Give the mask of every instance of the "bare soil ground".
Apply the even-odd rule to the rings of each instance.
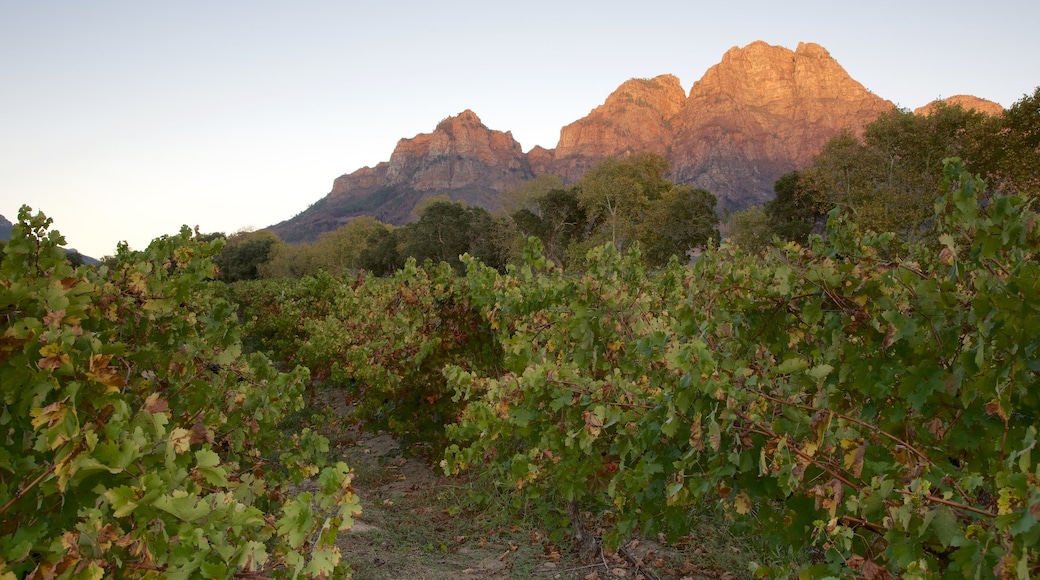
[[[345,422],[350,410],[326,391],[315,405],[324,409],[319,427],[329,438],[334,451],[356,472],[354,486],[364,510],[351,530],[340,537],[338,543],[357,580],[422,580],[477,579],[500,580],[528,578],[571,580],[641,579],[646,580],[687,580],[747,578],[746,561],[734,543],[720,548],[718,538],[690,541],[676,547],[649,540],[633,540],[612,553],[603,549],[593,562],[581,563],[571,545],[558,545],[550,541],[545,531],[505,507],[478,508],[470,503],[469,481],[446,476],[418,454],[408,452],[388,433],[364,433]]]

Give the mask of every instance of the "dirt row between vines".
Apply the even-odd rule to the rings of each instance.
[[[604,549],[593,562],[580,562],[569,541],[555,543],[523,514],[502,505],[479,509],[470,500],[470,481],[448,477],[414,450],[403,449],[397,440],[385,432],[369,433],[349,425],[349,410],[336,396],[324,391],[313,406],[314,426],[329,437],[332,450],[355,471],[354,487],[364,509],[351,530],[341,535],[337,543],[358,580],[420,580],[476,579],[501,580],[526,578],[600,580],[623,578],[650,580],[689,580],[749,578],[741,546],[722,531],[709,530],[674,547],[655,541],[633,540],[613,552]]]

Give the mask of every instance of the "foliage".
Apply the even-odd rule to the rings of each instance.
[[[1039,97],[1035,94],[1031,102],[1028,96],[998,117],[939,102],[926,116],[898,109],[887,112],[866,126],[861,139],[847,133],[831,140],[809,166],[798,172],[794,182],[789,174],[776,183],[777,198],[768,204],[774,233],[785,239],[804,242],[804,224],[813,224],[817,217],[836,207],[853,218],[861,227],[875,231],[892,231],[910,239],[918,239],[928,231],[928,221],[941,184],[943,158],[959,156],[968,170],[992,178],[1000,190],[1007,192],[1036,192],[1037,139],[1029,140],[1030,127],[1040,126]]]
[[[765,204],[764,211],[768,218],[769,232],[783,240],[805,244],[817,223],[825,217],[818,205],[819,195],[809,190],[801,173],[796,170],[780,177],[774,184],[775,198]]]
[[[384,279],[366,274],[349,279],[336,278],[324,273],[297,281],[267,281],[235,285],[233,292],[247,314],[251,333],[278,359],[307,366],[315,380],[343,390],[349,402],[357,405],[354,415],[368,429],[387,429],[409,442],[423,442],[443,446],[443,424],[454,422],[459,412],[459,404],[453,401],[441,369],[452,363],[490,373],[501,358],[488,326],[470,305],[465,279],[459,278],[446,262],[421,268],[410,258],[403,269]]]
[[[322,233],[314,243],[289,244],[279,243],[275,246],[268,261],[260,266],[259,271],[263,278],[299,277],[316,275],[320,270],[335,275],[355,272],[363,267],[362,255],[372,237],[387,234],[392,228],[369,216],[359,216],[337,229]]]
[[[1032,94],[1025,95],[1004,112],[996,124],[996,128],[989,133],[981,143],[980,150],[984,167],[991,179],[1000,190],[1007,192],[1022,192],[1034,196],[1040,193],[1040,174],[1037,169],[1040,165],[1040,87],[1036,87]]]
[[[522,208],[513,214],[512,218],[520,235],[525,239],[534,236],[540,240],[546,256],[561,266],[568,262],[568,248],[584,241],[587,233],[587,215],[580,203],[574,188],[567,189],[553,189],[538,197],[530,204],[531,208]]]
[[[350,487],[351,475],[344,464],[324,465],[327,440],[306,431],[288,438],[276,429],[282,416],[301,408],[306,369],[281,374],[262,355],[243,355],[233,307],[212,291],[213,259],[222,242],[200,244],[186,227],[177,235],[158,238],[143,252],[131,252],[122,244],[111,266],[71,268],[60,245],[64,242],[46,217],[23,206],[0,268],[0,426],[0,578],[53,578],[324,577],[345,571],[334,543],[337,531],[349,528],[359,507]],[[292,496],[292,487],[313,476],[315,491]]]
[[[241,280],[250,280],[259,278],[259,267],[270,259],[274,248],[278,241],[277,236],[265,230],[255,232],[243,232],[228,236],[226,242],[218,253],[213,257],[213,261],[219,268],[218,278],[223,281],[230,282]]]
[[[504,355],[504,374],[487,374],[457,366],[445,370],[466,408],[442,464],[450,473],[479,468],[541,500],[547,516],[565,527],[576,502],[596,515],[614,542],[635,530],[677,537],[689,531],[688,511],[707,502],[720,504],[736,528],[755,533],[776,552],[787,554],[793,568],[756,567],[759,575],[822,577],[1030,577],[1040,571],[1035,546],[1040,538],[1040,469],[1032,458],[1039,412],[1040,339],[1034,331],[1040,307],[1038,214],[1019,198],[996,195],[980,204],[985,185],[955,161],[947,165],[931,244],[901,242],[897,236],[866,233],[834,211],[824,237],[771,249],[759,257],[728,251],[710,252],[690,269],[674,264],[655,278],[643,271],[638,255],[602,248],[590,254],[587,274],[569,278],[532,248],[527,265],[499,273],[472,263],[468,275],[474,302],[499,336]]]
[[[368,239],[365,246],[361,251],[359,257],[359,264],[361,268],[379,276],[385,276],[390,274],[401,267],[404,261],[399,252],[399,237],[396,230],[375,231]]]
[[[563,190],[563,181],[559,176],[548,174],[541,174],[514,187],[505,189],[501,194],[502,214],[511,215],[524,209],[535,211],[534,206],[538,204],[538,200],[555,190]]]
[[[600,245],[608,241],[618,248],[625,249],[636,241],[638,225],[642,223],[652,202],[660,199],[661,195],[674,185],[663,177],[669,168],[667,160],[660,155],[640,154],[625,159],[609,158],[585,173],[576,185],[578,201],[587,213],[592,233],[590,239],[591,245]]]
[[[760,204],[734,213],[730,215],[726,228],[726,244],[740,248],[745,252],[753,254],[758,253],[772,242],[771,220]]]
[[[664,177],[670,168],[666,159],[659,155],[646,153],[622,159],[610,158],[588,171],[575,186],[577,199],[587,218],[583,243],[573,245],[571,251],[583,253],[592,247],[608,242],[622,250],[627,250],[632,244],[639,243],[644,247],[644,257],[651,266],[662,267],[673,255],[685,259],[687,251],[699,247],[707,247],[711,241],[719,239],[719,219],[715,210],[716,198],[705,190],[679,186]]]
[[[684,261],[688,259],[687,252],[696,249],[706,249],[718,243],[720,238],[719,219],[715,209],[717,199],[709,192],[703,189],[693,189],[686,187],[674,187],[663,193],[660,200],[652,205],[646,219],[641,226],[640,238],[644,247],[645,262],[652,267],[663,267],[674,256]]]
[[[478,257],[487,263],[500,268],[504,264],[508,250],[496,234],[500,225],[481,207],[467,207],[451,201],[435,201],[425,206],[418,221],[401,228],[400,237],[402,244],[401,254],[406,258],[413,258],[419,263],[429,260],[434,263],[446,262],[460,272],[463,267],[459,256],[468,253]]]

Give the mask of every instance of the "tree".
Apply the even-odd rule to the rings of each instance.
[[[512,247],[512,242],[516,237],[516,230],[512,220],[506,217],[494,217],[481,207],[471,207],[466,210],[469,215],[469,248],[467,253],[487,265],[500,271],[504,271],[505,267],[509,261]]]
[[[374,231],[366,241],[366,244],[359,254],[359,266],[377,276],[388,276],[403,266],[404,259],[398,249],[400,242],[399,230],[388,228]]]
[[[560,265],[565,265],[569,247],[585,239],[587,231],[587,215],[579,200],[575,188],[562,189],[558,188],[549,191],[534,201],[530,208],[523,208],[513,214],[513,221],[520,234],[525,238],[532,236],[537,237],[541,240],[545,256]]]
[[[654,267],[664,266],[673,255],[685,260],[690,250],[706,248],[710,245],[716,245],[720,239],[719,218],[715,209],[717,198],[705,189],[693,189],[683,186],[675,186],[665,192],[658,201],[653,202],[647,219],[641,227],[640,240],[644,248],[644,254],[647,264]]]
[[[670,169],[669,163],[662,155],[643,153],[622,159],[609,158],[587,172],[575,186],[580,206],[586,211],[591,233],[589,241],[593,246],[610,241],[620,250],[625,249],[639,237],[639,224],[646,219],[651,203],[661,198],[662,194],[675,185],[664,177]]]
[[[727,225],[727,240],[730,244],[738,247],[749,253],[757,253],[770,244],[773,235],[769,215],[764,211],[762,206],[753,206],[747,209],[732,214]]]
[[[389,227],[370,216],[359,216],[352,219],[347,224],[336,229],[322,234],[315,243],[317,256],[320,267],[331,274],[338,275],[344,272],[354,271],[358,269],[360,252],[365,246],[368,239],[379,230],[384,230]]]
[[[996,183],[998,188],[1006,193],[1025,193],[1033,195],[1040,193],[1040,86],[1030,95],[1026,95],[1004,112],[997,122],[995,129],[985,143],[984,152],[988,153],[986,170],[992,181]]]
[[[414,257],[419,264],[429,259],[435,263],[444,261],[457,267],[462,267],[458,257],[469,250],[470,233],[469,228],[471,216],[461,204],[447,201],[436,201],[426,206],[418,221],[401,228],[403,239],[403,254],[407,257]]]
[[[766,203],[762,209],[768,220],[768,239],[775,235],[784,240],[789,240],[804,244],[812,230],[823,215],[817,208],[817,195],[808,189],[808,185],[803,182],[802,174],[796,170],[780,177],[774,184],[775,198]]]
[[[213,260],[219,269],[218,279],[227,282],[232,282],[240,280],[251,280],[259,278],[259,267],[271,257],[272,250],[279,240],[273,233],[265,230],[255,232],[247,232],[237,233],[227,237],[225,245]]]
[[[564,181],[558,176],[547,173],[526,181],[515,187],[504,190],[501,195],[502,202],[502,208],[505,214],[512,215],[524,209],[535,211],[533,208],[538,205],[539,200],[555,190],[562,190]]]
[[[767,213],[778,220],[773,225],[791,225],[817,213],[821,215],[835,207],[848,214],[864,229],[895,232],[908,239],[916,239],[923,235],[926,223],[930,218],[941,180],[943,159],[960,156],[972,171],[982,171],[985,160],[980,152],[983,136],[992,131],[992,121],[984,113],[939,103],[927,117],[898,109],[884,113],[865,127],[862,140],[847,132],[829,141],[809,167],[799,173],[795,184],[780,184],[781,188],[795,187],[791,192],[794,199],[776,204]],[[797,228],[781,237],[795,238],[803,233]]]

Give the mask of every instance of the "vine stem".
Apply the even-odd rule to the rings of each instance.
[[[52,465],[30,483],[19,491],[17,495],[9,500],[0,510],[0,515],[4,514],[9,509],[32,489],[45,479],[50,474],[55,470],[56,465]]]
[[[861,487],[855,484],[825,464],[795,448],[790,447],[798,456],[815,465],[819,468],[858,493],[862,492]],[[929,494],[922,497],[925,500],[991,518],[996,518],[998,514]],[[733,409],[737,415],[749,424],[754,431],[762,435],[776,439],[781,438],[769,428],[763,427],[738,410]],[[900,494],[906,496],[912,496],[913,492],[906,490],[895,490]],[[887,500],[885,504],[894,505]]]
[[[928,456],[900,438],[861,420],[827,409],[821,409],[808,405],[786,401],[759,391],[755,391],[756,394],[768,400],[784,405],[792,406],[801,409],[809,411],[825,411],[834,415],[841,419],[846,420],[887,438],[899,445],[903,446],[926,461],[931,461]]]
[[[923,497],[926,500],[945,505],[956,509],[970,512],[991,518],[997,518],[998,514],[949,500],[929,494]],[[895,490],[902,495],[913,495],[912,492],[904,490]]]

